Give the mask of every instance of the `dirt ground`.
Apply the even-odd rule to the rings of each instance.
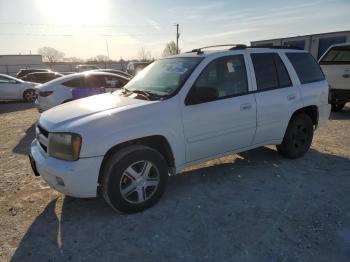
[[[30,144],[34,136],[34,127],[38,114],[31,103],[2,103],[0,110],[0,261],[194,261],[350,261],[350,105],[343,111],[333,114],[328,124],[316,131],[312,147],[305,157],[297,160],[287,160],[279,156],[273,147],[265,147],[209,162],[171,178],[166,192],[157,205],[141,213],[130,215],[117,214],[104,203],[103,199],[76,199],[64,196],[49,188],[41,178],[33,176],[27,157]]]

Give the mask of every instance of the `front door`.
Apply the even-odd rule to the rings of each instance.
[[[209,63],[203,70],[190,91],[186,100],[187,105],[184,106],[182,111],[186,146],[186,158],[187,162],[191,162],[202,159],[212,157],[241,148],[250,146],[256,130],[256,105],[254,94],[249,94],[249,89],[245,61],[243,55],[234,55],[216,59]],[[207,101],[203,100],[196,100],[196,96],[204,96],[202,95],[210,89],[212,94]],[[188,101],[189,95],[193,101]]]

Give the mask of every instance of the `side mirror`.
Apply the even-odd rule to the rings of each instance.
[[[215,87],[205,86],[198,87],[194,86],[189,93],[186,99],[186,105],[193,105],[208,102],[216,100],[218,97],[218,91]]]
[[[14,84],[20,83],[18,81],[11,79],[9,82],[9,83]]]

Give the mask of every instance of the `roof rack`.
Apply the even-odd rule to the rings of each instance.
[[[268,45],[259,45],[255,46],[249,46],[246,48],[263,48],[280,49],[290,49],[305,50],[302,48],[290,45],[284,45],[286,46],[280,45],[272,45],[274,46]]]
[[[194,49],[186,53],[191,53],[196,52],[199,56],[199,54],[203,54],[203,51],[201,50],[216,47],[225,47],[227,46],[232,47],[227,50],[236,50],[250,48],[262,48],[281,49],[290,49],[305,50],[299,47],[289,45],[283,46],[274,46],[264,45],[252,46],[248,46],[244,44],[224,44],[222,45],[216,45],[203,47]]]
[[[219,45],[207,46],[199,48],[194,49],[186,53],[198,52],[196,53],[199,54],[203,54],[203,53],[202,49],[206,49],[216,47],[228,47],[226,46],[232,47],[228,49],[230,50],[239,49],[243,49],[247,47],[246,45],[242,44],[222,44],[224,45]]]

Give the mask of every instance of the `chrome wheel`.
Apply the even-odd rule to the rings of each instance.
[[[156,191],[159,183],[160,178],[158,168],[151,162],[146,160],[132,163],[123,173],[120,182],[120,191],[123,198],[127,201],[134,204],[139,204],[144,202],[151,198]]]

